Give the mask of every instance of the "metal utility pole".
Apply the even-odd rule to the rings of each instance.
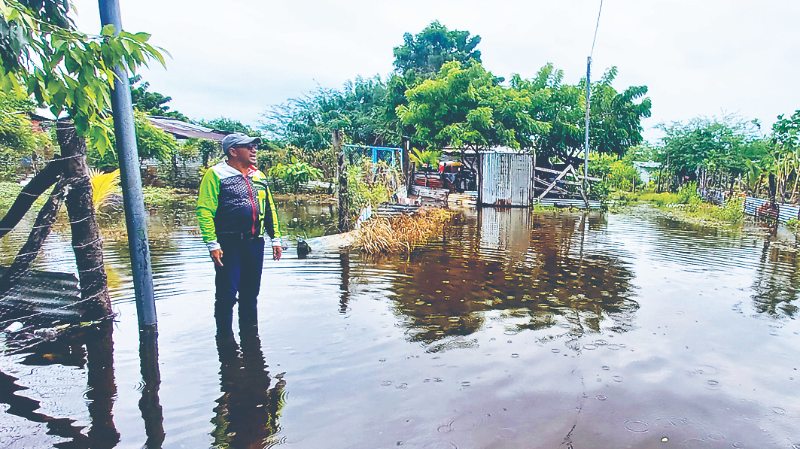
[[[584,158],[584,168],[582,188],[582,195],[587,209],[589,208],[588,191],[589,184],[588,179],[589,138],[590,113],[591,79],[591,69],[592,57],[595,46],[603,4],[603,0],[600,0],[598,14],[590,54],[587,58],[586,81],[586,104],[585,127]]]
[[[590,107],[591,82],[590,79],[592,58],[588,55],[587,59],[586,80],[586,103],[585,126],[584,157],[584,177],[583,181],[584,199],[588,198],[587,194],[588,188],[588,168],[589,146]]]
[[[114,87],[111,97],[116,143],[120,166],[123,200],[131,261],[138,319],[140,330],[154,328],[157,323],[146,219],[143,196],[140,169],[129,80],[126,70],[120,66],[112,68],[115,74]],[[110,24],[114,26],[116,35],[122,30],[120,9],[118,0],[99,0],[100,17],[103,26]]]

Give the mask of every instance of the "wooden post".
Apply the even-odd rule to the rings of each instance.
[[[341,131],[335,129],[332,133],[332,141],[335,153],[337,154],[338,192],[338,228],[339,232],[347,232],[350,228],[349,210],[350,206],[350,199],[348,190],[347,175],[347,164],[341,137]]]
[[[92,198],[92,190],[86,158],[86,141],[77,135],[73,123],[60,119],[56,124],[57,137],[63,157],[67,158],[64,168],[64,178],[71,184],[66,199],[66,205],[71,227],[72,243],[78,269],[82,301],[85,301],[85,318],[91,320],[103,318],[112,314],[102,251],[103,247],[96,219]]]

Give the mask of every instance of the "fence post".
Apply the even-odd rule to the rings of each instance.
[[[349,213],[350,199],[348,190],[347,175],[347,163],[342,142],[340,130],[332,130],[332,142],[334,151],[337,155],[338,191],[338,228],[339,232],[345,232],[349,230]]]

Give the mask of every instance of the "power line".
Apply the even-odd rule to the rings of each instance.
[[[600,0],[600,5],[597,18],[592,45],[590,53],[590,58],[593,54],[593,53],[595,46],[601,16],[603,4],[603,0]]]

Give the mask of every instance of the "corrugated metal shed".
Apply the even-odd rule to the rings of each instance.
[[[481,205],[508,207],[528,207],[531,203],[531,199],[533,172],[533,155],[510,152],[487,152],[479,154],[479,178],[478,182],[479,200]]]
[[[764,214],[764,211],[758,210],[767,204],[768,200],[746,196],[744,206],[744,212],[748,215],[757,217]],[[800,216],[800,208],[784,204],[778,204],[778,221],[784,223],[791,219],[798,219]]]

